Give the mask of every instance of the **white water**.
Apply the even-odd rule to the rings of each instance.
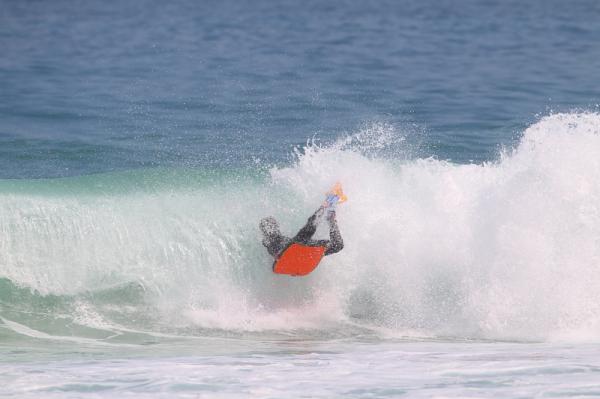
[[[275,331],[282,333],[300,330],[338,333],[366,329],[380,335],[517,340],[599,341],[600,332],[600,115],[592,113],[552,115],[527,128],[517,149],[506,151],[497,162],[480,165],[459,165],[432,159],[394,160],[380,154],[380,149],[401,147],[402,136],[391,127],[377,125],[328,147],[308,146],[293,166],[272,170],[267,179],[225,178],[183,188],[86,194],[57,189],[42,193],[35,190],[0,190],[0,276],[46,295],[75,295],[136,281],[145,289],[145,301],[156,313],[155,324],[179,328],[197,327],[241,331]],[[323,192],[337,180],[341,181],[350,200],[339,208],[338,219],[346,247],[341,253],[326,258],[316,272],[306,278],[277,277],[270,272],[270,260],[261,245],[256,221],[268,213],[281,220],[283,230],[293,234],[322,199]],[[76,322],[94,327],[112,324],[104,308],[80,304],[72,308]]]
[[[447,398],[599,397],[600,391],[597,346],[579,345],[576,349],[567,345],[496,343],[381,342],[377,345],[354,342],[350,343],[330,341],[322,343],[309,341],[272,344],[271,350],[242,352],[233,354],[128,358],[47,360],[15,362],[4,369],[0,363],[0,395],[28,398],[134,397],[139,398],[279,398],[283,397],[348,398],[378,397]],[[214,342],[216,346],[227,347],[231,342]]]

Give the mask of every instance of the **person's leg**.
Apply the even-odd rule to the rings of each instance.
[[[322,215],[324,208],[322,205],[313,215],[309,217],[306,224],[300,230],[296,235],[293,240],[296,242],[305,242],[311,239],[315,233],[317,228],[317,219]]]
[[[342,250],[344,246],[343,240],[340,233],[335,216],[335,211],[330,211],[327,217],[330,227],[330,239],[325,252],[325,255],[328,255],[336,253]]]

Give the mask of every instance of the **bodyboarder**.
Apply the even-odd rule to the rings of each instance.
[[[274,257],[273,271],[278,274],[301,275],[306,275],[316,268],[323,256],[331,255],[342,250],[344,245],[336,219],[336,205],[347,200],[338,182],[327,195],[326,200],[313,215],[308,218],[307,222],[293,238],[286,237],[281,233],[278,222],[271,216],[261,219],[259,226],[263,235],[262,245],[266,247],[269,254]],[[325,217],[329,225],[329,239],[314,240],[313,236],[322,217]]]

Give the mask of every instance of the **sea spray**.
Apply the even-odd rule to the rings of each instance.
[[[83,327],[58,334],[90,334],[87,329],[133,329],[192,334],[311,332],[323,336],[364,333],[526,341],[556,339],[595,339],[600,335],[600,117],[595,112],[549,115],[525,130],[518,146],[503,152],[495,162],[462,165],[434,159],[411,157],[404,147],[404,136],[392,126],[376,125],[324,147],[313,143],[298,151],[294,163],[249,177],[248,173],[194,177],[197,171],[148,171],[45,181],[0,182],[0,275],[3,279],[2,290],[16,294],[2,295],[2,317],[49,332],[50,325],[23,315],[36,312]],[[302,279],[272,275],[271,260],[260,243],[257,221],[268,214],[278,218],[285,233],[293,235],[320,202],[325,190],[339,179],[350,200],[339,207],[338,218],[346,249],[325,259],[313,274]]]

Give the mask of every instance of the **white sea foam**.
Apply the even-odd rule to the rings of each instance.
[[[383,148],[402,148],[403,136],[389,126],[379,124],[324,148],[313,144],[303,149],[292,166],[273,169],[265,180],[227,178],[184,189],[86,195],[57,191],[43,195],[32,190],[0,193],[0,276],[44,294],[75,295],[134,280],[146,289],[146,299],[166,325],[255,331],[340,328],[356,325],[404,334],[519,340],[598,340],[600,330],[600,115],[591,113],[549,115],[525,130],[518,147],[504,152],[497,161],[478,165],[459,165],[433,159],[379,156]],[[315,273],[305,278],[278,277],[270,272],[270,259],[260,244],[257,221],[268,213],[280,219],[283,231],[294,234],[322,198],[323,192],[336,181],[341,181],[350,200],[339,207],[338,218],[346,246],[342,252],[325,259]]]

